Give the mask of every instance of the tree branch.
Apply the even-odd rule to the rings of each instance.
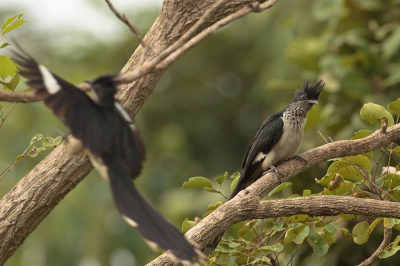
[[[275,201],[259,201],[264,197],[274,188],[309,167],[332,158],[350,156],[365,153],[396,141],[400,140],[400,124],[396,124],[385,131],[378,130],[363,139],[338,141],[330,143],[324,145],[305,152],[299,156],[307,160],[308,164],[306,165],[298,160],[291,160],[278,166],[278,171],[284,174],[283,178],[274,172],[270,172],[239,193],[236,197],[222,205],[201,221],[194,227],[186,233],[186,237],[196,243],[201,249],[230,226],[237,222],[249,219],[285,216],[304,213],[312,215],[336,215],[342,213],[348,213],[372,216],[391,217],[398,216],[400,209],[400,204],[396,202],[392,202],[367,199],[362,199],[340,196],[310,197],[305,197],[294,199],[287,199]],[[147,265],[177,265],[162,254]],[[330,207],[330,212],[325,212],[327,207]],[[390,211],[383,210],[390,207]],[[296,205],[292,205],[295,201]]]

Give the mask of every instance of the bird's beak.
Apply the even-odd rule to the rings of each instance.
[[[318,100],[308,100],[308,103],[313,104],[318,104]]]

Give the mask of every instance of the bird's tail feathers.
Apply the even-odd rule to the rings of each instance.
[[[134,186],[131,180],[125,177],[116,178],[110,172],[110,181],[112,190],[117,207],[126,221],[131,225],[137,228],[153,250],[160,248],[164,250],[170,250],[166,253],[172,254],[171,258],[176,260],[177,258],[182,264],[193,265],[193,258],[197,257],[201,260],[205,259],[204,254],[196,248],[190,244],[183,234],[156,211],[139,193]]]

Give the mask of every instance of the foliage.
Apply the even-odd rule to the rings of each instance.
[[[314,254],[318,256],[324,256],[339,237],[346,239],[352,239],[356,244],[361,245],[365,244],[376,227],[380,224],[386,227],[400,230],[400,219],[388,218],[371,218],[348,214],[342,214],[337,217],[311,217],[305,214],[299,214],[288,217],[281,217],[276,219],[252,220],[245,222],[242,228],[237,231],[238,238],[231,237],[222,240],[209,260],[209,265],[228,265],[227,261],[234,259],[236,265],[276,265],[284,261],[292,261],[301,245],[307,243],[312,249]],[[350,156],[334,159],[327,171],[326,175],[314,181],[322,187],[322,191],[313,194],[310,190],[304,190],[301,197],[324,195],[336,195],[387,200],[400,202],[400,169],[392,166],[380,167],[384,156],[392,157],[392,155],[399,156],[400,147],[393,143],[386,147],[382,147],[375,158],[374,154]],[[389,126],[394,124],[394,119],[391,113],[382,106],[368,102],[360,111],[361,118],[373,124],[379,124],[382,119],[389,121]],[[193,177],[183,184],[182,188],[202,188],[209,192],[215,192],[222,194],[220,188],[214,188],[211,181],[204,177]],[[380,252],[379,257],[383,259],[395,255],[400,248],[398,236],[386,249]],[[265,199],[271,199],[273,195],[282,190],[291,186],[291,182],[284,182],[271,191]],[[186,219],[184,226],[184,232],[197,224],[200,220],[191,221]],[[398,113],[400,98],[388,106],[389,110]],[[342,220],[351,221],[357,221],[350,233],[350,228],[342,225]],[[214,205],[210,205],[203,218],[223,203],[218,202]],[[219,186],[226,180],[227,172],[222,176],[215,178]],[[358,130],[356,138],[367,137],[371,132],[360,134]],[[291,195],[287,198],[298,197],[300,195]],[[399,122],[398,115],[395,123]],[[239,178],[235,172],[235,179]],[[230,186],[232,192],[234,186]]]

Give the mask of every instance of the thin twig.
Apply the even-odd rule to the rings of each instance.
[[[0,90],[0,101],[15,102],[20,102],[24,103],[40,101],[42,99],[40,99],[32,92],[14,92],[2,90]],[[89,84],[87,83],[81,83],[74,86],[88,93],[91,89]]]
[[[110,1],[111,0],[105,0],[111,10],[122,22],[126,24],[136,37],[141,45],[143,49],[140,61],[140,64],[143,64],[145,60],[146,55],[148,50],[148,46],[145,43],[143,39],[137,29],[133,26],[125,15],[126,14],[122,14],[122,15],[118,12]]]
[[[137,67],[133,71],[120,76],[117,80],[121,83],[129,83],[137,79],[142,77],[147,74],[151,71],[163,60],[179,49],[183,49],[183,45],[189,41],[198,31],[204,23],[210,20],[217,12],[222,6],[226,4],[230,0],[221,0],[217,2],[201,16],[197,22],[191,27],[174,43],[158,55],[151,60],[141,66]]]
[[[382,242],[378,248],[369,258],[365,260],[361,263],[356,266],[368,266],[373,264],[378,258],[379,252],[389,245],[391,241],[392,235],[392,229],[384,227],[384,237],[382,241]]]

